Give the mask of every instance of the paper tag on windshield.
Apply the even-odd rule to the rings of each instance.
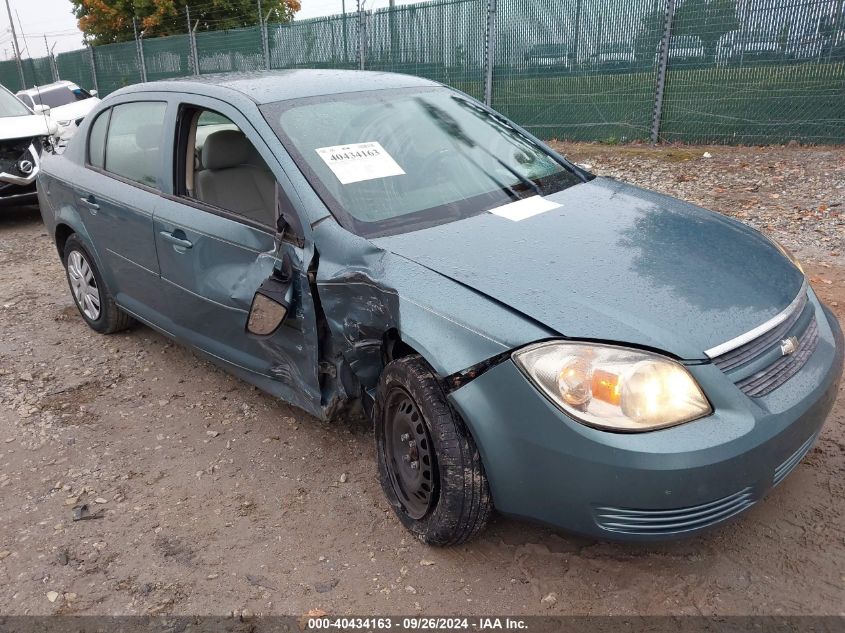
[[[561,206],[540,196],[533,196],[491,209],[490,208],[489,212],[513,221],[520,221],[548,211],[552,210]]]
[[[403,170],[378,142],[368,142],[346,145],[319,148],[315,150],[342,184],[347,184],[374,179],[406,174]]]

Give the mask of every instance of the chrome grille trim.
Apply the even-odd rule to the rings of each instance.
[[[793,301],[784,310],[761,325],[735,338],[709,349],[704,352],[708,358],[713,359],[750,342],[768,332],[788,319],[795,313],[799,313],[807,299],[808,284],[806,278],[802,282],[801,288]]]
[[[787,381],[800,370],[815,350],[818,343],[819,334],[817,322],[814,315],[811,321],[800,338],[798,347],[793,354],[781,357],[763,370],[735,384],[747,395],[751,397],[761,397],[770,393]]]

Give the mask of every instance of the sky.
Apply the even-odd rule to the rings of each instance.
[[[46,54],[44,38],[46,34],[49,46],[57,53],[82,48],[82,35],[76,25],[76,20],[72,13],[70,0],[8,0],[11,8],[23,57],[40,57]],[[302,0],[302,9],[296,16],[296,20],[334,14],[342,12],[344,0]],[[13,53],[8,15],[4,4],[5,0],[0,0],[0,59],[12,59]],[[365,0],[365,8],[374,9],[388,6],[390,0]],[[356,0],[345,0],[347,12],[355,11]],[[407,4],[412,0],[396,0],[396,4]]]

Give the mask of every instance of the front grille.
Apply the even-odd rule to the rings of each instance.
[[[706,527],[729,518],[743,511],[755,503],[751,488],[747,487],[735,493],[712,502],[682,508],[663,510],[621,508],[604,506],[594,508],[594,518],[598,526],[607,531],[616,533],[634,535],[668,535],[686,532]]]
[[[28,175],[20,172],[18,165],[21,159],[33,160],[28,149],[33,142],[33,139],[26,139],[18,139],[5,143],[0,146],[0,173],[5,173],[19,177],[24,177]]]
[[[751,397],[761,397],[770,393],[783,384],[798,372],[815,350],[818,343],[818,326],[814,315],[808,326],[800,337],[798,346],[795,352],[790,355],[783,356],[764,369],[738,382],[737,385],[743,392]]]
[[[797,322],[806,306],[809,297],[804,292],[793,313],[784,322],[767,332],[743,345],[725,353],[713,359],[713,363],[723,371],[728,371],[758,357],[774,345],[784,339]]]
[[[773,479],[773,485],[777,485],[797,466],[812,447],[819,433],[815,433],[808,438],[791,456],[775,469]]]
[[[766,331],[764,325],[738,338],[737,342],[750,336],[754,337],[731,349],[718,354],[718,348],[708,352],[714,365],[727,374],[748,397],[762,397],[772,392],[796,374],[811,356],[818,343],[818,329],[815,317],[815,305],[809,302],[806,281],[800,292],[786,310],[772,319],[774,325]],[[786,338],[798,338],[797,349],[791,354],[782,356],[781,347]],[[763,356],[767,358],[776,357],[765,367],[760,367]],[[731,345],[730,341],[718,347],[723,348]],[[758,329],[765,329],[761,334]]]

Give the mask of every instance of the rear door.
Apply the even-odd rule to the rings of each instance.
[[[166,101],[144,100],[120,103],[100,113],[90,128],[87,146],[86,166],[77,182],[73,183],[75,204],[89,231],[104,269],[103,274],[119,305],[143,319],[154,321],[161,307],[159,271],[153,236],[153,212],[159,200],[163,177],[166,172],[167,155],[162,152]]]
[[[288,181],[265,144],[238,109],[213,99],[195,96],[179,107],[175,122],[176,158],[173,190],[162,198],[155,211],[154,227],[168,331],[226,364],[237,375],[316,415],[321,414],[315,313],[307,276],[308,255],[299,242],[278,240],[275,227],[276,201],[280,180]],[[264,280],[281,267],[287,255],[294,271],[292,304],[287,319],[272,335],[262,337],[247,333],[246,324],[254,294]],[[195,150],[216,134],[218,151],[210,158]]]

